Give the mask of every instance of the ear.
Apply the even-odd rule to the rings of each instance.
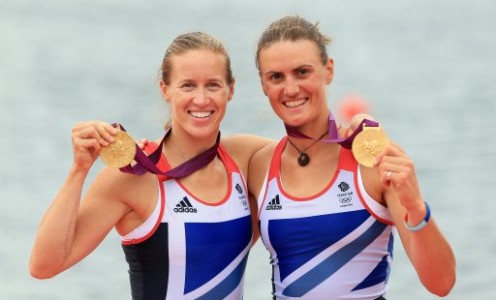
[[[326,74],[326,82],[328,86],[332,81],[333,80],[334,66],[333,60],[334,59],[330,58],[329,59],[326,65],[325,64]]]
[[[168,94],[168,87],[163,80],[160,80],[160,88],[162,96],[167,102],[169,102],[169,98],[167,92]]]
[[[228,100],[229,102],[232,98],[234,94],[235,88],[235,79],[233,78],[232,82],[229,84],[228,89],[229,89],[228,94]]]

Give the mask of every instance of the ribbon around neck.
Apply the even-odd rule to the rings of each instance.
[[[166,138],[172,130],[170,128],[165,134],[157,148],[148,156],[136,144],[136,154],[134,159],[136,162],[135,166],[130,164],[119,169],[123,172],[138,175],[142,175],[148,172],[159,175],[164,175],[173,178],[182,178],[187,176],[202,168],[207,165],[216,157],[221,135],[220,130],[217,136],[216,142],[213,146],[201,153],[178,166],[167,171],[161,171],[156,165],[161,157],[163,145]],[[122,125],[118,124],[113,124],[114,127],[119,127],[121,130],[126,131]]]
[[[324,142],[337,143],[347,149],[351,149],[354,138],[362,131],[364,126],[371,127],[378,127],[380,123],[367,119],[363,119],[357,127],[352,133],[352,134],[346,137],[339,137],[338,128],[334,117],[330,111],[329,113],[328,138],[320,140]],[[289,125],[284,123],[286,130],[287,134],[292,137],[299,138],[314,139],[302,133],[294,126]]]

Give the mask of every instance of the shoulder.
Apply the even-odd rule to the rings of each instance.
[[[277,146],[277,142],[273,142],[268,144],[262,148],[257,151],[253,156],[250,162],[249,166],[250,174],[254,174],[257,176],[263,175],[267,171],[273,156],[275,150]]]
[[[272,142],[267,144],[262,148],[257,151],[254,156],[255,157],[260,159],[265,158],[266,158],[270,159],[272,156],[278,144],[277,142],[273,141]]]
[[[238,159],[242,159],[248,161],[256,152],[272,142],[274,141],[271,139],[255,135],[247,134],[238,134],[229,136],[221,138],[221,143],[228,153],[234,157]]]
[[[129,202],[129,199],[139,198],[144,192],[151,189],[156,190],[156,175],[149,173],[142,175],[136,175],[122,172],[118,169],[116,169],[105,167],[97,176],[91,186],[92,191],[99,194],[107,199],[113,199],[119,202]]]
[[[158,182],[156,175],[151,173],[146,173],[142,175],[136,175],[122,172],[118,169],[104,168],[98,175],[91,186],[86,199],[91,201],[88,207],[93,209],[94,212],[104,212],[105,218],[113,220],[113,225],[121,235],[126,234],[145,221],[152,213],[156,206],[159,193]]]
[[[249,164],[249,172],[248,184],[249,190],[251,195],[258,195],[260,192],[266,174],[269,168],[273,154],[276,148],[277,144],[276,142],[271,142],[271,143],[258,150],[253,156]]]
[[[254,152],[260,149],[274,140],[268,138],[256,135],[248,134],[237,134],[235,135],[230,135],[221,139],[222,144],[227,148],[231,148],[236,149],[241,148],[247,148],[245,147],[252,148]]]

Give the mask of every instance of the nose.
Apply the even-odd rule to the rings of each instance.
[[[284,89],[284,93],[285,95],[290,97],[295,96],[298,94],[299,90],[299,86],[295,80],[290,78],[288,78],[285,83]]]
[[[208,94],[206,90],[203,88],[199,88],[197,91],[193,100],[195,104],[202,105],[207,104],[209,100]]]

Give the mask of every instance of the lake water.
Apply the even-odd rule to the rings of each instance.
[[[329,50],[335,61],[335,79],[329,90],[329,104],[331,108],[348,95],[358,93],[370,101],[373,115],[382,122],[389,135],[404,147],[415,162],[424,198],[429,202],[437,221],[454,248],[458,264],[457,284],[448,299],[495,299],[496,205],[496,141],[493,132],[496,126],[496,2],[492,0],[331,1],[327,0],[303,1],[232,1],[209,0],[187,1],[48,0],[42,1],[0,0],[0,153],[2,160],[0,171],[0,234],[3,241],[0,246],[0,299],[130,299],[127,268],[117,235],[113,233],[85,260],[66,272],[46,281],[35,280],[29,276],[27,264],[35,231],[40,218],[63,181],[71,163],[70,130],[75,122],[93,119],[122,122],[134,137],[158,138],[166,115],[165,107],[158,93],[156,74],[166,47],[176,35],[187,31],[202,30],[220,37],[228,46],[237,80],[235,95],[222,128],[224,135],[240,132],[256,133],[278,139],[283,135],[283,129],[261,92],[254,64],[254,55],[257,37],[270,21],[287,14],[298,14],[320,23],[322,30],[332,36],[334,41]],[[436,299],[422,287],[398,240],[387,299]],[[259,241],[251,254],[247,274],[245,300],[270,299],[270,271],[267,253]],[[92,176],[102,165],[98,162]]]

